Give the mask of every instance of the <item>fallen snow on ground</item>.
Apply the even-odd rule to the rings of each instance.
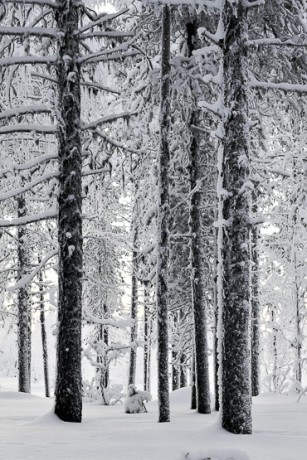
[[[157,424],[157,402],[147,404],[148,413],[134,414],[125,414],[123,405],[107,407],[96,404],[84,404],[83,424],[71,424],[60,421],[53,413],[53,400],[37,396],[22,394],[12,390],[11,382],[5,379],[0,379],[0,460],[94,460],[98,459],[115,460],[269,460],[306,460],[307,444],[307,400],[306,396],[298,405],[294,396],[283,396],[265,395],[254,399],[253,413],[254,427],[253,435],[232,435],[222,430],[219,425],[217,412],[210,415],[201,415],[189,410],[190,392],[188,388],[171,393],[171,423]]]

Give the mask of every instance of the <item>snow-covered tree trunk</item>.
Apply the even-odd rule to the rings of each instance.
[[[158,175],[159,187],[158,210],[157,249],[157,276],[156,274],[157,286],[156,298],[157,306],[157,336],[158,358],[158,390],[159,412],[159,422],[170,422],[169,402],[168,349],[169,344],[168,333],[168,282],[169,236],[168,232],[169,226],[169,164],[170,160],[169,143],[170,117],[170,13],[169,7],[165,5],[162,12],[162,42],[161,67],[160,138],[160,145],[158,163],[159,172]]]
[[[260,377],[259,373],[260,365],[259,361],[260,347],[260,314],[259,291],[259,264],[258,245],[259,231],[257,225],[253,225],[251,232],[251,257],[252,261],[251,286],[251,305],[252,325],[251,361],[251,372],[252,396],[258,396],[260,392]],[[256,188],[252,194],[252,213],[256,215],[258,211]]]
[[[197,398],[196,379],[195,359],[195,346],[193,346],[192,356],[191,369],[191,408],[192,410],[197,409]]]
[[[55,412],[62,420],[72,422],[81,422],[82,416],[81,344],[82,292],[82,260],[81,171],[82,167],[80,125],[80,66],[78,62],[79,54],[79,43],[75,36],[78,27],[80,2],[76,0],[59,0],[56,15],[57,24],[60,34],[58,46],[59,59],[57,68],[58,72],[59,132],[58,136],[59,150],[58,156],[59,166],[58,230],[59,250],[59,299],[56,390]]]
[[[227,430],[233,433],[248,434],[252,432],[251,402],[250,355],[250,258],[249,231],[250,193],[247,128],[246,64],[244,42],[246,38],[246,10],[243,0],[226,0],[224,5],[223,18],[225,33],[223,44],[224,70],[224,135],[223,139],[224,157],[222,165],[223,191],[218,191],[223,197],[222,211],[223,241],[221,250],[223,265],[223,280],[220,279],[219,289],[223,289],[222,328],[222,426]]]
[[[151,317],[149,307],[150,296],[149,295],[149,281],[144,281],[144,391],[150,392],[150,380],[151,374],[150,376],[151,360]]]
[[[190,187],[191,193],[189,223],[189,232],[191,236],[190,246],[191,279],[192,287],[192,307],[194,318],[196,383],[197,391],[197,409],[199,413],[207,414],[211,413],[210,398],[209,373],[207,332],[206,311],[206,301],[204,293],[205,289],[206,278],[203,273],[203,252],[202,250],[204,243],[202,236],[202,227],[201,223],[203,214],[201,207],[202,200],[201,193],[197,186],[202,179],[201,174],[201,154],[198,134],[192,127],[191,132],[190,161]],[[195,22],[187,24],[187,42],[189,53],[189,57],[191,57],[195,46],[197,35],[197,24]],[[191,117],[190,126],[198,125],[199,115],[195,109]]]
[[[28,286],[21,286],[18,291],[18,383],[18,388],[20,392],[30,393],[31,372],[30,374],[31,358],[30,339],[29,334],[30,330],[29,323],[30,312],[29,307],[29,303]],[[18,257],[18,280],[21,280],[27,273],[29,265],[26,232],[26,228],[20,225],[17,230],[17,237],[18,245],[17,249]],[[17,208],[18,218],[22,218],[27,214],[25,198],[22,194],[17,200]]]
[[[40,314],[41,336],[42,341],[43,363],[44,376],[45,390],[45,396],[50,397],[49,375],[48,362],[48,357],[47,336],[46,332],[45,313],[45,306],[44,291],[43,278],[43,274],[42,269],[39,274],[39,296]],[[41,262],[39,258],[39,263]]]
[[[178,368],[178,352],[176,351],[172,351],[172,391],[179,389],[180,385],[180,372]]]
[[[130,352],[129,373],[128,380],[128,384],[135,384],[136,372],[137,346],[136,347],[137,337],[137,309],[138,295],[137,276],[138,254],[137,250],[138,236],[138,232],[135,220],[136,220],[136,203],[135,203],[133,212],[134,216],[133,240],[132,263],[131,290],[131,318],[132,322],[131,329],[130,339],[132,346]],[[135,185],[135,194],[138,188]]]

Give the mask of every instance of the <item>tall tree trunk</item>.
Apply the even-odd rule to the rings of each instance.
[[[251,231],[251,256],[253,264],[252,265],[252,275],[251,282],[252,286],[251,291],[251,301],[252,323],[252,333],[251,356],[251,372],[252,392],[252,396],[258,396],[260,392],[259,356],[260,352],[260,315],[259,292],[259,268],[258,245],[258,240],[259,234],[258,227],[254,225]],[[253,201],[252,212],[256,215],[258,211],[257,198],[257,189],[253,191]]]
[[[30,393],[30,387],[31,375],[30,370],[31,362],[30,358],[31,350],[29,347],[30,343],[29,338],[29,317],[30,313],[29,306],[28,286],[23,286],[18,291],[18,388],[20,392]],[[26,237],[26,228],[21,226],[17,230],[17,237],[18,245],[17,249],[18,257],[18,280],[22,279],[27,273],[27,269],[29,264],[27,250],[28,252]],[[24,196],[22,194],[17,200],[17,208],[18,218],[26,216],[26,204]]]
[[[59,304],[58,321],[59,325],[57,351],[57,370],[55,412],[61,420],[72,422],[81,422],[82,416],[81,342],[82,296],[82,222],[81,209],[82,201],[81,197],[82,187],[81,181],[82,160],[80,130],[80,83],[79,42],[74,35],[78,28],[80,2],[76,0],[59,0],[56,14],[57,26],[60,34],[58,50],[58,81],[59,93],[58,97],[60,117],[59,121],[58,136],[59,150],[58,157],[60,174],[59,179],[59,193],[58,204],[59,208],[58,223],[59,258]]]
[[[49,375],[48,364],[48,354],[47,339],[45,319],[45,306],[44,293],[43,276],[42,269],[39,274],[39,294],[40,314],[41,336],[42,342],[43,364],[44,375],[45,391],[45,396],[50,397]],[[39,258],[38,262],[40,263],[41,261]]]
[[[176,351],[172,351],[172,391],[179,389],[180,385],[180,372],[178,364],[178,352]]]
[[[188,379],[187,374],[186,360],[186,356],[183,352],[180,357],[180,388],[183,388],[187,386]]]
[[[222,324],[223,328],[222,357],[222,426],[227,430],[233,433],[250,434],[252,430],[251,405],[250,354],[250,256],[249,241],[249,213],[250,209],[248,144],[247,139],[247,105],[245,72],[246,66],[245,58],[246,18],[246,9],[243,5],[243,0],[226,0],[223,12],[223,19],[225,30],[225,36],[223,45],[224,63],[224,96],[225,114],[223,146],[224,150],[224,159],[222,163],[223,191],[223,207],[220,225],[224,221],[222,250],[223,270],[223,279],[219,288],[223,290]]]
[[[150,391],[150,377],[151,377],[150,373],[151,363],[151,319],[149,303],[150,299],[149,292],[149,281],[145,281],[144,284],[144,391]]]
[[[211,413],[210,396],[207,333],[206,310],[205,288],[206,278],[203,273],[203,242],[202,227],[201,192],[197,190],[197,185],[201,179],[201,155],[198,135],[195,130],[191,132],[192,137],[190,151],[190,186],[191,194],[189,224],[189,232],[192,236],[190,243],[190,250],[192,293],[192,308],[194,316],[195,348],[196,381],[197,391],[197,409],[199,413],[207,414]],[[189,52],[189,57],[191,57],[195,46],[197,34],[197,22],[187,24],[187,41]],[[195,110],[192,114],[190,122],[191,126],[197,125],[198,114]]]
[[[192,410],[197,409],[197,397],[196,378],[195,359],[195,346],[193,346],[192,354],[191,371],[191,408]]]
[[[156,296],[157,306],[157,336],[158,358],[158,391],[159,413],[159,422],[170,422],[169,401],[168,353],[168,280],[169,240],[168,232],[169,224],[169,165],[170,161],[169,142],[170,118],[170,11],[169,6],[164,5],[162,15],[162,43],[161,66],[161,91],[160,114],[160,147],[158,163],[159,171],[159,190],[158,213],[157,246],[157,292]]]
[[[132,346],[130,350],[129,374],[128,379],[128,384],[135,384],[136,374],[136,368],[137,348],[136,344],[137,340],[137,303],[138,299],[137,276],[138,255],[137,248],[138,233],[136,224],[134,221],[133,236],[133,243],[132,264],[131,297],[131,318],[132,322],[131,329],[130,339]],[[136,216],[136,205],[135,203],[133,215],[135,220]],[[135,194],[137,190],[137,187],[135,187]]]
[[[273,336],[272,337],[273,358],[273,369],[272,373],[273,387],[273,391],[277,393],[278,387],[278,360],[277,339],[278,329],[276,326],[276,321],[274,307],[272,304],[271,309],[272,329]]]

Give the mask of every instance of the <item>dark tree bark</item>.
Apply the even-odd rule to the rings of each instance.
[[[144,285],[144,391],[150,391],[150,380],[151,373],[150,375],[151,359],[151,317],[149,303],[150,299],[149,294],[149,282],[145,280]]]
[[[18,390],[21,392],[30,393],[31,371],[31,363],[30,330],[31,324],[29,324],[30,315],[28,290],[28,286],[23,286],[18,291],[18,372]],[[26,275],[29,264],[27,243],[26,238],[26,227],[19,226],[17,230],[17,237],[18,245],[17,249],[18,259],[18,281]],[[17,208],[18,218],[22,218],[27,214],[25,198],[22,194],[17,200]]]
[[[132,346],[130,350],[129,374],[128,379],[128,384],[135,384],[136,372],[136,368],[137,348],[136,344],[137,340],[137,304],[138,300],[137,275],[138,256],[137,247],[138,233],[136,224],[135,222],[133,230],[133,242],[132,265],[131,295],[131,318],[132,322],[131,329],[130,339]],[[136,209],[134,209],[134,220],[136,217]],[[135,187],[135,192],[136,194],[137,187]],[[137,207],[135,203],[134,208]]]
[[[79,43],[74,34],[78,28],[80,4],[78,0],[59,0],[56,14],[57,26],[61,34],[59,39],[58,50],[59,57],[58,64],[58,86],[59,90],[58,99],[60,112],[58,134],[59,151],[58,156],[60,176],[59,175],[58,222],[59,262],[59,306],[58,321],[59,325],[57,351],[57,370],[55,412],[61,420],[72,422],[81,422],[82,416],[81,344],[82,292],[82,236],[81,197],[82,188],[81,179],[82,160],[81,153],[80,122],[80,66],[78,62],[79,54]]]
[[[252,329],[251,359],[251,372],[252,392],[252,396],[258,396],[260,392],[259,356],[260,352],[260,315],[259,292],[259,267],[258,244],[259,231],[257,226],[253,225],[251,232],[251,257],[253,264],[252,263],[251,294]],[[253,191],[253,199],[252,212],[256,215],[258,211],[256,190]]]
[[[157,306],[157,336],[158,358],[158,391],[159,413],[159,422],[170,422],[169,401],[168,351],[169,340],[168,337],[168,280],[169,240],[168,230],[169,226],[169,166],[170,160],[169,141],[170,119],[170,8],[165,4],[162,14],[162,43],[161,66],[161,91],[160,114],[160,146],[158,162],[159,171],[158,178],[159,182],[158,215],[158,225],[157,234],[158,238],[157,251],[157,292],[156,296]]]
[[[192,410],[197,409],[197,397],[196,378],[195,359],[195,355],[194,346],[193,349],[192,355],[191,372],[191,408]]]
[[[180,388],[180,371],[178,368],[178,352],[176,351],[172,351],[172,391],[174,391]]]
[[[105,397],[105,390],[108,386],[109,382],[109,366],[107,353],[103,356],[97,355],[97,362],[100,366],[96,369],[100,376],[99,381],[99,388],[101,393],[102,399],[107,406],[108,403]],[[107,347],[109,344],[109,332],[108,327],[103,325],[98,325],[98,342],[104,341],[103,342]],[[107,317],[108,311],[107,305],[104,302],[103,309],[105,318]]]
[[[197,185],[202,178],[201,175],[201,155],[198,134],[193,129],[191,133],[192,137],[190,151],[190,188],[191,192],[189,226],[189,232],[192,236],[190,244],[190,249],[192,293],[192,307],[194,318],[195,344],[195,359],[196,375],[197,397],[197,409],[199,413],[207,414],[211,413],[210,396],[207,333],[205,287],[206,279],[203,273],[203,247],[204,243],[202,233],[202,226],[201,191],[197,190]],[[191,57],[195,46],[197,34],[197,22],[187,24],[187,41],[189,52],[189,57]],[[191,126],[197,125],[198,115],[195,109],[192,114],[190,122]]]
[[[47,339],[45,319],[45,306],[44,293],[43,278],[43,274],[40,270],[39,277],[39,296],[40,314],[41,336],[42,341],[43,363],[44,376],[45,390],[45,396],[50,397],[49,375],[48,364],[48,354]],[[39,262],[40,264],[40,259]]]
[[[220,287],[223,291],[222,325],[223,329],[222,350],[222,426],[227,430],[233,433],[250,434],[252,430],[251,405],[250,354],[250,285],[249,213],[250,209],[248,144],[247,139],[247,105],[245,71],[246,67],[244,41],[246,37],[246,11],[242,0],[236,2],[226,0],[223,12],[223,19],[225,30],[225,37],[223,43],[224,67],[224,96],[225,114],[223,146],[224,150],[224,158],[222,166],[223,188],[224,192],[223,207],[223,242],[222,249],[223,271],[223,280]]]
[[[187,372],[186,361],[186,357],[185,353],[182,353],[180,357],[180,388],[183,388],[187,386]]]

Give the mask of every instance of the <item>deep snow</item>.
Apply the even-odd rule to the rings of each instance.
[[[125,414],[123,405],[108,407],[96,404],[84,404],[83,424],[70,424],[57,420],[52,411],[53,401],[39,396],[21,394],[12,390],[12,381],[15,387],[16,382],[8,379],[0,379],[0,460],[67,460],[72,459],[77,460],[180,460],[185,458],[189,460],[201,460],[207,458],[218,460],[307,460],[307,397],[303,398],[298,405],[295,396],[264,395],[254,399],[253,411],[254,431],[253,435],[232,435],[220,429],[218,422],[218,414],[201,415],[189,410],[190,390],[187,388],[171,393],[171,423],[157,424],[157,402],[147,403],[148,413],[134,414]],[[39,387],[35,386],[33,391],[38,392]]]

